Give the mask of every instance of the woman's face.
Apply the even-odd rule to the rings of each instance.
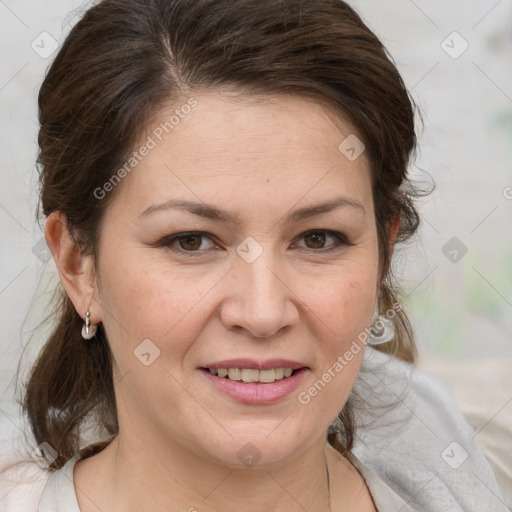
[[[364,350],[360,350],[340,369],[336,366],[359,333],[370,325],[375,304],[378,270],[378,252],[369,168],[365,154],[350,150],[351,139],[339,146],[355,130],[345,123],[337,122],[318,104],[291,96],[267,97],[265,101],[235,101],[226,95],[209,93],[195,95],[194,108],[181,108],[178,123],[164,125],[175,112],[176,106],[159,114],[141,141],[149,150],[138,151],[138,161],[117,186],[116,197],[107,210],[101,233],[98,273],[98,302],[92,303],[91,318],[102,320],[113,354],[121,435],[161,451],[164,443],[223,464],[239,466],[250,458],[264,465],[291,459],[320,438],[345,404],[359,370]],[[208,371],[221,368],[267,369],[263,372],[231,370],[233,378],[276,380],[272,383],[251,383],[223,378]],[[340,206],[306,215],[305,209],[339,200]],[[162,206],[177,200],[190,203],[190,208]],[[271,368],[294,368],[293,376],[280,378],[284,371]],[[316,392],[307,392],[317,381]],[[169,237],[183,234],[172,242]],[[324,376],[330,370],[330,383]]]

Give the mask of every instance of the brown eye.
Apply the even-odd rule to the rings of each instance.
[[[210,235],[200,232],[184,232],[169,236],[164,238],[157,243],[157,246],[166,248],[178,254],[190,256],[196,256],[205,255],[206,251],[213,248],[215,246]]]
[[[314,230],[303,234],[300,238],[306,240],[306,249],[312,249],[314,252],[325,253],[329,251],[339,249],[345,246],[349,246],[354,245],[347,238],[346,236],[338,232],[326,230]],[[326,244],[330,238],[335,242]]]
[[[198,250],[201,245],[202,241],[202,237],[199,235],[189,235],[179,239],[179,244],[182,249],[187,250]]]
[[[326,239],[326,235],[323,233],[310,233],[305,236],[304,239],[308,239],[311,241],[311,245],[307,244],[308,248],[322,248],[325,243]]]

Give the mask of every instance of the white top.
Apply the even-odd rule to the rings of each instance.
[[[363,366],[353,392],[367,403],[364,410],[356,415],[359,426],[353,454],[348,457],[364,478],[379,512],[480,512],[484,511],[509,512],[488,461],[473,441],[474,430],[459,412],[449,394],[439,383],[408,364],[368,347],[365,356]],[[50,474],[28,456],[16,459],[13,453],[0,453],[0,512],[80,512],[73,482],[73,468],[79,457],[78,453],[59,470]]]

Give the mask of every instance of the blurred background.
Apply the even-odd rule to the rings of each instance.
[[[410,173],[414,181],[428,187],[434,180],[436,187],[432,194],[418,202],[422,221],[418,239],[397,252],[394,268],[403,283],[403,299],[413,318],[420,351],[419,367],[441,380],[475,430],[475,439],[490,461],[510,507],[512,503],[512,54],[512,0],[349,0],[389,50],[422,114],[425,128],[418,123],[420,150]],[[2,245],[0,260],[0,455],[9,449],[10,439],[23,428],[15,400],[14,376],[24,348],[24,362],[29,365],[44,340],[45,326],[35,331],[44,318],[51,292],[58,278],[40,227],[36,224],[37,174],[35,167],[38,123],[36,109],[37,92],[46,69],[66,34],[90,2],[63,0],[0,0],[0,26],[2,57],[0,64],[0,145],[0,222]]]

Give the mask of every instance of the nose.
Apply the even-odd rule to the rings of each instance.
[[[233,271],[229,273],[230,278],[225,284],[227,292],[221,308],[221,321],[228,330],[246,330],[252,337],[265,338],[277,335],[281,331],[297,324],[299,319],[299,312],[297,307],[298,299],[289,280],[289,272],[286,276],[282,266],[278,264],[268,246],[257,259],[250,263],[246,261],[241,257],[236,258]]]

